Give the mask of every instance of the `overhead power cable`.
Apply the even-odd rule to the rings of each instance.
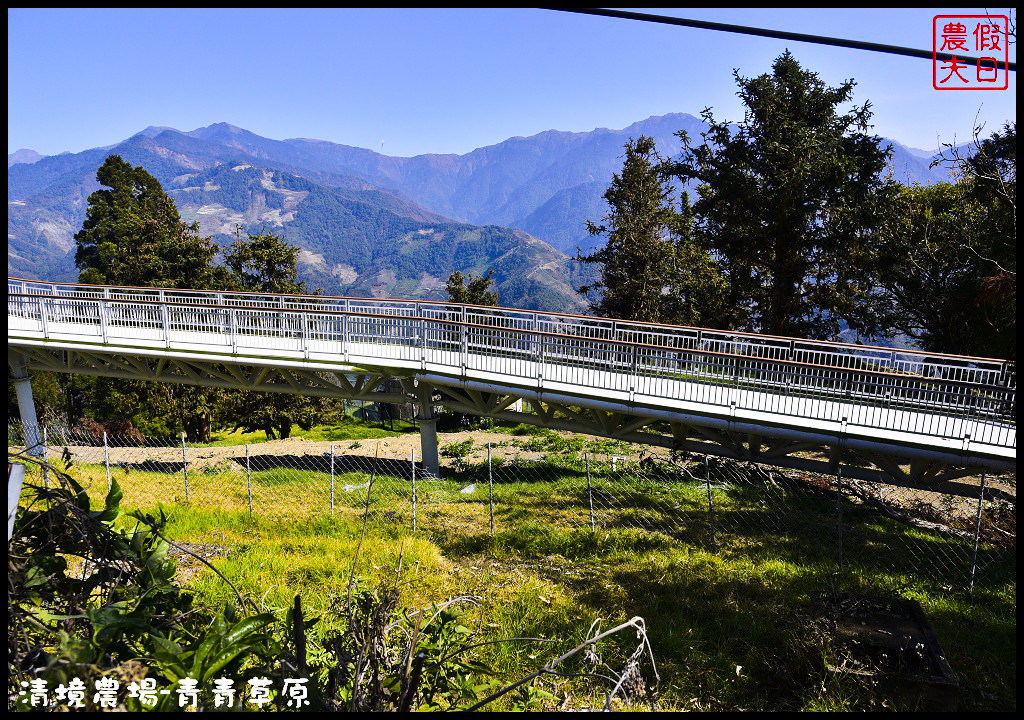
[[[885,44],[769,29],[643,13],[596,8],[541,8],[560,11],[643,21],[774,38],[894,54],[925,59],[935,59],[949,61],[955,60],[976,63],[980,58]],[[1010,71],[1016,71],[1016,62],[1007,62],[1004,66]]]

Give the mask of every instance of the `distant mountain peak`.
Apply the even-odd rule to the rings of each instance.
[[[34,163],[46,156],[44,156],[33,150],[29,149],[20,149],[8,155],[8,167],[19,163],[28,164]]]
[[[706,127],[699,117],[684,112],[650,116],[620,129],[599,128],[586,132],[551,130],[513,138],[463,154],[429,154],[403,158],[316,138],[270,139],[223,121],[188,131],[153,125],[115,146],[126,161],[143,166],[172,192],[184,218],[201,222],[202,232],[229,240],[237,224],[273,227],[319,261],[305,264],[306,279],[334,292],[365,293],[388,292],[435,298],[451,270],[482,274],[493,267],[501,283],[502,301],[568,311],[582,305],[576,288],[590,269],[579,269],[565,257],[592,250],[601,241],[588,233],[586,222],[607,214],[604,192],[613,175],[621,170],[624,143],[643,134],[652,137],[666,158],[680,153],[679,130],[688,130],[694,138]],[[88,194],[98,186],[94,175],[110,148],[94,148],[69,157],[42,157],[28,150],[9,156],[9,201],[8,222],[9,273],[65,279],[74,276],[72,233],[83,222]],[[890,165],[900,181],[930,183],[946,178],[919,151],[889,140],[894,152]]]
[[[207,139],[211,137],[229,135],[254,135],[251,132],[227,122],[218,122],[205,127],[198,128],[184,134],[201,139]]]
[[[153,138],[166,131],[181,132],[176,129],[168,126],[160,126],[150,125],[136,135],[142,135],[146,137]]]

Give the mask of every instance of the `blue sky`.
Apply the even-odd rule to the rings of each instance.
[[[113,144],[152,124],[189,130],[223,120],[271,138],[312,137],[404,156],[437,151],[461,153],[517,135],[529,135],[549,129],[585,131],[598,127],[621,128],[648,116],[713,108],[717,117],[738,120],[743,115],[731,71],[750,77],[769,71],[772,60],[789,47],[804,67],[817,71],[831,86],[854,77],[856,103],[871,100],[876,133],[922,149],[968,139],[977,115],[991,130],[1016,117],[1016,76],[1007,91],[937,91],[932,88],[931,61],[777,40],[534,9],[474,10],[88,10],[8,9],[8,147],[51,154]],[[934,14],[984,13],[984,9],[840,10],[721,9],[655,10],[651,12],[930,49]]]

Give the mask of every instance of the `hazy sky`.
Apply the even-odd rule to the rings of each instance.
[[[830,86],[853,77],[856,103],[871,100],[876,133],[928,150],[943,142],[967,140],[977,115],[993,130],[1016,117],[1016,72],[1007,91],[937,91],[932,88],[931,61],[733,34],[534,9],[476,10],[66,10],[8,9],[8,147],[52,154],[114,144],[152,124],[189,130],[223,120],[271,138],[310,137],[373,149],[392,155],[467,151],[517,135],[528,135],[550,129],[584,131],[598,127],[621,128],[648,116],[713,108],[717,117],[736,121],[743,116],[731,71],[750,77],[768,72],[773,59],[789,47],[804,67],[818,72]],[[933,15],[985,11],[957,10],[842,9],[838,10],[649,10],[657,13],[930,49]]]

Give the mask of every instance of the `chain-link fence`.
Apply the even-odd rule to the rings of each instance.
[[[9,451],[16,452],[31,444],[56,467],[67,468],[98,502],[115,479],[129,508],[175,507],[196,512],[225,512],[288,520],[314,516],[363,517],[422,531],[469,539],[578,530],[605,533],[647,533],[711,551],[793,561],[835,570],[839,576],[858,581],[875,575],[935,580],[948,587],[1015,581],[1015,475],[969,477],[939,486],[904,487],[800,472],[706,456],[674,456],[643,449],[617,456],[589,451],[579,445],[558,449],[530,446],[530,442],[442,443],[442,477],[425,474],[411,443],[393,439],[313,442],[299,438],[249,444],[196,443],[182,437],[164,439],[53,427],[28,432],[17,423],[9,424]]]

